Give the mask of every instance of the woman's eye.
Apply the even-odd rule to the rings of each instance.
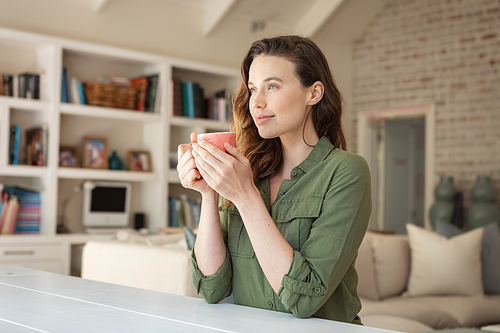
[[[273,90],[278,88],[279,87],[275,84],[270,84],[268,87],[269,90]]]
[[[250,93],[253,94],[257,91],[256,90],[255,88],[249,88]]]

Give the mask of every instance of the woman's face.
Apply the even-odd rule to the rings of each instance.
[[[282,57],[276,56],[259,55],[253,61],[250,67],[248,86],[251,94],[249,103],[250,111],[252,117],[261,137],[267,139],[279,137],[283,139],[290,138],[294,138],[302,140],[302,135],[303,125],[308,112],[312,106],[310,105],[313,94],[313,90],[302,86],[294,71],[294,64]]]

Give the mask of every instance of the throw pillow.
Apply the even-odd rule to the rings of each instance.
[[[433,295],[482,295],[484,291],[482,279],[481,254],[483,228],[478,228],[458,236],[449,239],[434,232],[411,224],[406,224],[411,252],[411,270],[408,287],[408,295],[412,296]]]
[[[494,222],[484,226],[484,233],[482,243],[482,262],[483,284],[485,293],[492,294],[500,294],[500,229],[498,223]],[[443,236],[450,238],[461,234],[464,232],[447,221],[440,220],[436,220],[436,231]]]
[[[406,290],[410,272],[410,250],[407,235],[387,235],[373,233],[370,241],[373,252],[374,261],[377,285],[380,299],[386,298],[399,295]]]
[[[185,238],[186,240],[188,250],[192,250],[194,246],[196,240],[196,236],[197,236],[190,228],[186,227],[184,227]]]

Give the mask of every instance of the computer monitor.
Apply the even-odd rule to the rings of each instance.
[[[129,226],[131,185],[129,183],[113,182],[94,182],[90,188],[85,188],[84,193],[83,218],[83,225],[88,228],[102,228],[125,227]]]

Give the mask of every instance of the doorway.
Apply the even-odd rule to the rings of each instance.
[[[434,169],[434,105],[421,105],[389,109],[365,111],[358,114],[358,153],[366,159],[369,165],[372,179],[372,212],[369,229],[384,230],[392,230],[399,234],[406,234],[406,222],[429,228],[428,212],[433,199]]]
[[[424,206],[425,148],[425,118],[421,116],[414,118],[399,118],[378,121],[383,123],[378,128],[382,131],[379,135],[384,153],[379,156],[384,159],[378,164],[383,167],[384,191],[384,229],[393,230],[398,234],[406,234],[405,224],[410,223],[424,227]]]

